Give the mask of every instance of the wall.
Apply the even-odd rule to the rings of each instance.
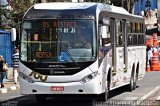
[[[0,55],[2,55],[8,64],[10,68],[11,65],[12,67],[12,62],[13,48],[13,44],[11,40],[11,36],[10,32],[5,31],[1,30],[0,31]]]

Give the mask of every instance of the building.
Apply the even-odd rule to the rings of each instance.
[[[139,15],[141,15],[141,11],[152,10],[153,12],[156,8],[157,10],[157,2],[160,2],[160,0],[137,0],[134,4],[134,14]]]

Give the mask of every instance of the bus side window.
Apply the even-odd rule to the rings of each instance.
[[[117,46],[122,46],[123,44],[122,30],[122,22],[118,20],[116,20],[116,33],[117,37],[116,40],[117,38],[116,42]]]
[[[132,35],[133,37],[133,44],[136,45],[137,45],[137,35],[136,34]]]
[[[127,33],[131,33],[132,31],[131,27],[131,23],[129,22],[127,22]]]
[[[141,35],[138,35],[138,45],[141,45],[142,44],[142,40],[140,39],[142,39]]]
[[[132,35],[128,34],[128,45],[132,45]]]

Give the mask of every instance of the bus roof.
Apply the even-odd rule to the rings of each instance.
[[[101,3],[87,2],[76,3],[72,2],[56,2],[52,3],[44,3],[36,4],[34,5],[34,9],[38,9],[51,10],[63,10],[78,9],[85,9],[95,6],[97,7],[97,9],[106,11],[118,13],[127,15],[131,15],[130,13],[123,8],[122,7],[118,7],[106,4]]]
[[[118,7],[111,5],[102,3],[88,2],[58,2],[55,2],[51,3],[42,3],[36,4],[28,9],[29,10],[25,13],[23,18],[56,18],[56,17],[60,18],[64,18],[64,14],[65,16],[65,18],[70,18],[74,17],[75,19],[79,17],[84,18],[88,18],[84,16],[88,16],[85,14],[89,14],[91,16],[95,16],[101,12],[102,11],[110,12],[112,13],[116,13],[120,15],[122,14],[126,16],[136,17],[140,19],[140,18],[143,19],[143,17],[141,16],[131,14],[123,8],[122,7]],[[34,13],[36,12],[37,14]]]

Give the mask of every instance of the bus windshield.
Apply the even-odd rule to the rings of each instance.
[[[21,46],[20,57],[21,61],[28,61],[49,62],[81,62],[94,61],[96,57],[96,45],[95,41],[96,43],[95,37],[96,39],[95,30],[95,21],[86,19],[80,20],[74,20],[68,19],[70,20],[62,19],[35,19],[33,20],[24,20],[22,26]]]

